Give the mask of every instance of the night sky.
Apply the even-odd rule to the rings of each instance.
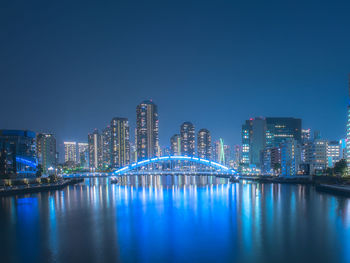
[[[146,99],[151,99],[158,105],[161,146],[168,145],[170,136],[179,131],[180,124],[185,121],[194,122],[197,131],[201,128],[209,128],[214,138],[223,137],[227,144],[241,143],[240,133],[243,120],[256,116],[285,116],[302,118],[304,127],[319,130],[326,139],[338,139],[345,136],[348,75],[350,71],[350,1],[205,1],[80,1],[26,1],[6,0],[0,2],[0,67],[1,109],[0,128],[29,129],[36,131],[55,132],[60,146],[64,140],[87,141],[87,134],[95,128],[104,128],[113,117],[129,117],[133,138],[135,123],[136,105]]]

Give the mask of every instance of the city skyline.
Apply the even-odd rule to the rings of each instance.
[[[8,1],[0,4],[0,22],[1,28],[0,55],[1,118],[0,123],[0,262],[131,262],[217,262],[350,263],[350,1],[240,0],[112,1]]]
[[[65,152],[65,144],[68,143],[88,143],[89,135],[92,131],[100,131],[102,135],[107,128],[108,130],[110,126],[110,122],[106,122],[106,126],[92,129],[86,134],[85,139],[79,140],[57,141],[57,152],[59,153],[59,157],[58,161],[62,162],[66,161]],[[198,132],[204,129],[207,130],[206,128],[197,128],[194,124],[194,152],[196,156],[197,154],[198,141],[197,134]],[[290,116],[283,117],[279,116],[270,117],[272,116],[258,116],[260,117],[249,118],[250,121],[256,118],[261,119],[298,119]],[[325,138],[322,131],[313,129],[312,127],[307,127],[303,124],[301,128],[312,132],[311,137],[313,137],[316,131],[321,137]],[[136,136],[136,129],[129,129],[134,132],[128,132],[130,146],[134,145],[135,140]],[[164,150],[166,148],[171,148],[171,139],[174,135],[170,136],[164,144],[159,143],[160,150]],[[242,146],[242,138],[239,139],[241,140],[236,143],[225,143],[231,147],[238,145]],[[340,138],[326,138],[330,141],[338,141],[346,138],[345,133],[344,136]],[[192,122],[185,121],[179,125],[177,133],[180,134],[181,127],[184,123],[188,123],[192,124]],[[129,122],[128,118],[114,117],[111,119],[123,119]],[[215,128],[209,132],[216,135]],[[55,132],[50,132],[56,137],[54,138],[59,138]],[[220,134],[218,137],[213,137],[214,139],[221,140]],[[39,134],[46,132],[38,131],[33,131]],[[130,127],[137,126],[130,122]],[[230,141],[229,138],[225,138],[225,142]],[[145,100],[141,102],[141,104],[145,102],[149,100]],[[157,107],[158,108],[157,104],[153,104]],[[211,146],[214,146],[214,140],[213,143]],[[13,128],[8,130],[14,130]],[[26,130],[31,130],[29,129],[23,129]],[[78,145],[74,146],[77,147]]]
[[[58,132],[48,128],[44,128],[37,130],[19,126],[7,127],[2,128],[9,129],[15,129],[32,130],[39,133],[52,133],[56,135],[57,141],[57,145],[58,151],[63,153],[64,147],[64,141],[87,142],[87,135],[91,130],[95,129],[102,130],[110,123],[107,119],[102,126],[97,127],[95,126],[88,129],[86,134],[77,134],[73,132],[68,132],[72,135],[62,139],[62,135]],[[197,125],[195,119],[190,121],[196,126],[205,127],[213,133],[213,138],[225,138],[229,145],[241,144],[240,132],[241,124],[239,123],[235,124],[235,129],[231,131],[222,133],[223,134],[228,134],[227,138],[217,131],[220,130],[220,126],[210,129],[207,127],[212,127],[209,122],[204,122],[209,124],[207,126],[203,125]],[[170,131],[168,137],[162,133],[162,129],[160,128],[159,136],[160,146],[170,146],[169,140],[172,135],[177,132],[182,123],[189,119],[184,118],[184,121],[176,121],[178,127],[175,126],[174,131]],[[304,123],[310,123],[310,121],[303,119],[303,124],[303,128],[310,128],[314,131],[319,131],[323,137],[327,137],[331,140],[336,140],[340,139],[345,138],[346,134],[346,128],[343,122],[344,127],[342,132],[334,132],[334,134],[343,134],[342,137],[328,137],[326,131],[314,128],[310,126],[306,126]],[[280,115],[265,116],[261,114],[257,114],[256,116],[250,116],[245,119],[256,118],[254,117],[271,118],[279,117],[286,118],[297,118],[297,116],[289,115],[291,116],[278,116]],[[131,115],[126,117],[130,121],[130,131],[135,131],[136,126],[136,116]],[[130,132],[130,142],[133,142],[135,138],[135,132]],[[346,112],[343,111],[344,120],[346,123]],[[160,116],[160,127],[162,127],[162,120]],[[238,133],[239,138],[236,138],[236,135],[232,135]],[[114,115],[117,116],[122,116],[120,115]],[[158,102],[156,105],[158,106]],[[346,103],[344,106],[346,107]],[[161,112],[159,115],[161,116]]]

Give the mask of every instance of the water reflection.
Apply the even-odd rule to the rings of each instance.
[[[299,185],[261,184],[246,182],[231,184],[226,179],[207,176],[131,176],[125,178],[118,184],[110,184],[109,179],[90,179],[81,184],[68,187],[64,190],[23,196],[0,198],[0,218],[1,240],[0,252],[5,258],[5,262],[105,262],[244,262],[350,262],[350,204],[348,199],[317,193],[312,187]]]
[[[119,185],[143,186],[170,186],[174,185],[178,186],[191,185],[195,185],[200,186],[207,185],[228,184],[228,178],[221,178],[214,176],[203,176],[169,175],[140,175],[138,176],[125,176],[119,179]]]

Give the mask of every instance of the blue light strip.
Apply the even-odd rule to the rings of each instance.
[[[135,169],[139,167],[145,166],[152,163],[158,163],[163,161],[172,160],[183,161],[185,160],[194,162],[215,168],[222,169],[226,171],[230,172],[234,174],[238,172],[236,171],[218,163],[208,160],[196,157],[184,156],[163,156],[161,157],[157,157],[145,160],[138,162],[136,162],[132,164],[119,169],[113,172],[115,174],[120,174],[123,172],[129,171]]]
[[[37,163],[20,157],[16,157],[16,162],[24,164],[29,166],[33,168],[36,168],[37,167]]]

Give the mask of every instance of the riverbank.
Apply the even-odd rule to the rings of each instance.
[[[344,179],[344,178],[325,176],[319,176],[297,177],[299,176],[291,177],[279,177],[264,176],[260,177],[244,177],[240,180],[246,180],[253,181],[261,183],[269,183],[292,184],[306,184],[315,185],[315,189],[320,192],[323,192],[335,195],[339,195],[343,196],[350,197],[350,185],[346,185],[349,183],[349,178]]]
[[[339,195],[343,196],[350,197],[350,186],[348,185],[337,185],[323,184],[319,184],[317,185],[316,186],[316,190],[318,191],[327,193],[335,195]]]
[[[0,196],[4,196],[15,195],[33,193],[48,191],[55,190],[59,190],[65,188],[66,186],[82,182],[85,180],[83,179],[65,179],[54,183],[41,184],[33,185],[29,185],[13,186],[7,187],[0,189]]]
[[[283,183],[296,184],[311,184],[315,185],[322,184],[328,184],[332,185],[341,184],[345,184],[348,182],[350,182],[349,178],[343,178],[332,176],[289,176],[285,177],[267,176],[241,176],[240,179],[241,180],[255,181],[261,183]]]
[[[302,176],[304,177],[299,176],[291,177],[280,177],[266,176],[250,177],[244,176],[246,177],[241,177],[240,180],[244,180],[253,181],[261,183],[280,183],[299,184],[313,184],[314,182],[313,178],[308,176]]]

